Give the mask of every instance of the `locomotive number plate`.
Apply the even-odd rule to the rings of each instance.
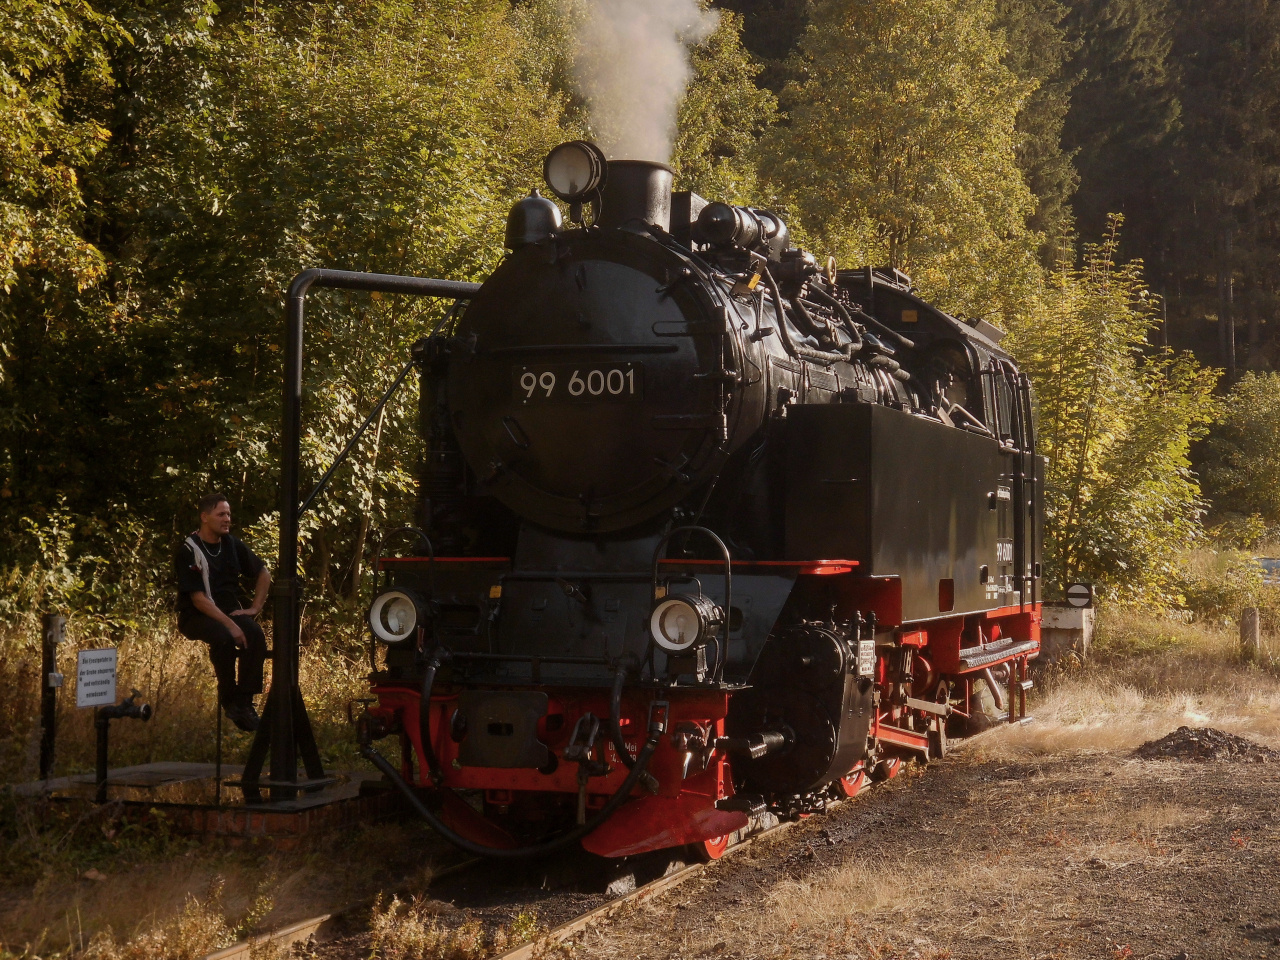
[[[643,364],[638,363],[600,365],[578,364],[555,364],[516,366],[512,368],[512,394],[523,404],[559,402],[642,401],[644,387]]]

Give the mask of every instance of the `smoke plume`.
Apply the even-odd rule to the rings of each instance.
[[[718,14],[703,9],[698,0],[585,0],[578,12],[584,17],[573,69],[579,89],[588,102],[593,135],[610,158],[667,161],[671,154],[679,105],[692,72],[689,60],[689,47],[709,37],[717,27]]]

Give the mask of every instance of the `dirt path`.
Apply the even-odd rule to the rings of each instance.
[[[1135,760],[1119,753],[1029,762],[985,761],[960,755],[907,774],[822,817],[815,817],[773,843],[759,843],[667,896],[586,933],[571,946],[575,956],[640,960],[667,958],[897,958],[999,960],[1066,958],[1184,958],[1192,960],[1280,957],[1280,818],[1280,765]]]

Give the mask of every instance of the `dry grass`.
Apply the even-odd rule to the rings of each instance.
[[[535,914],[522,912],[510,926],[488,931],[474,918],[466,918],[459,924],[442,924],[439,918],[443,914],[459,912],[452,906],[423,898],[417,898],[404,902],[394,897],[385,904],[381,895],[374,904],[370,918],[371,956],[385,960],[481,960],[504,952],[539,935],[542,930]]]
[[[373,897],[390,882],[410,892],[425,890],[432,879],[432,861],[442,855],[442,846],[424,825],[413,821],[372,824],[314,838],[306,847],[286,852],[230,847],[214,842],[201,844],[179,837],[166,847],[140,848],[137,841],[116,849],[101,832],[105,822],[83,824],[84,836],[71,839],[61,857],[48,857],[46,870],[23,886],[7,881],[0,889],[0,956],[43,957],[74,955],[97,938],[126,958],[139,942],[142,950],[158,936],[174,936],[174,920],[193,910],[192,902],[220,911],[223,924],[242,938]],[[200,955],[216,948],[222,935],[217,925],[197,924],[190,917],[183,928]],[[208,894],[217,888],[216,906]]]
[[[1270,746],[1280,746],[1280,684],[1274,664],[1246,664],[1240,658],[1235,628],[1185,623],[1150,613],[1106,610],[1100,618],[1094,661],[1042,677],[1042,689],[1030,708],[1035,721],[1026,725],[998,728],[960,747],[980,759],[1012,758],[1128,751],[1181,725],[1208,726],[1250,737]]]
[[[88,771],[93,768],[95,736],[91,710],[76,708],[74,684],[76,655],[79,649],[113,646],[119,650],[118,695],[127,695],[131,687],[139,689],[155,713],[149,722],[124,721],[112,724],[111,763],[116,767],[157,760],[210,762],[215,752],[216,690],[205,644],[183,638],[169,621],[111,639],[71,620],[68,641],[59,649],[59,668],[67,679],[59,697],[56,775]],[[7,693],[0,701],[0,783],[33,780],[38,776],[40,651],[37,637],[11,633],[0,634],[0,685]],[[349,766],[356,763],[354,737],[345,719],[345,702],[365,694],[368,665],[357,655],[349,656],[317,642],[302,649],[300,676],[321,751],[328,763]],[[250,737],[224,722],[224,755],[233,760],[247,750]]]
[[[948,960],[957,944],[969,944],[964,956],[1068,959],[1113,955],[1062,951],[1044,936],[1045,925],[1090,923],[1110,910],[1100,884],[1122,876],[1147,877],[1174,869],[1197,871],[1202,864],[1178,831],[1219,819],[1204,809],[1135,796],[1152,788],[1150,768],[1105,757],[1090,772],[1098,785],[1087,787],[1060,763],[1045,775],[1030,773],[988,791],[977,809],[930,810],[927,818],[915,823],[906,800],[896,810],[905,820],[891,841],[875,828],[854,844],[838,866],[794,873],[768,862],[759,890],[750,894],[735,885],[738,898],[709,907],[717,881],[709,876],[698,890],[685,889],[676,910],[707,911],[707,922],[686,925],[647,942],[646,930],[662,929],[670,903],[642,908],[626,922],[626,928],[590,933],[579,944],[579,956],[598,958],[848,958],[852,960]],[[904,796],[920,788],[906,783]]]
[[[196,960],[207,953],[238,941],[240,932],[229,920],[222,902],[222,882],[214,881],[206,897],[188,896],[180,914],[121,944],[110,929],[98,933],[79,955],[84,960]]]
[[[0,958],[87,955],[105,960],[196,955],[215,949],[229,934],[250,933],[257,924],[274,927],[375,894],[389,869],[412,883],[429,879],[431,852],[439,848],[419,825],[379,825],[321,839],[309,848],[281,855],[252,848],[239,850],[174,835],[161,815],[126,824],[112,806],[87,811],[6,796],[2,784],[36,779],[39,747],[39,637],[29,624],[0,636],[0,783]],[[168,619],[120,630],[85,618],[72,618],[58,664],[68,681],[60,694],[56,776],[92,770],[94,758],[92,711],[75,709],[75,659],[77,650],[114,645],[119,651],[118,694],[138,688],[155,711],[150,722],[122,721],[111,725],[111,765],[117,767],[159,760],[210,762],[215,755],[215,685],[205,646],[182,637]],[[346,701],[366,694],[368,666],[356,652],[350,656],[317,641],[302,648],[301,679],[323,759],[332,770],[363,768],[345,712]],[[224,722],[224,760],[238,763],[247,751],[251,738]],[[265,878],[270,878],[274,904],[260,900]]]

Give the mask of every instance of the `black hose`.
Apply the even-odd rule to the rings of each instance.
[[[622,693],[625,680],[626,668],[624,664],[619,666],[615,674],[610,703],[610,736],[620,760],[628,769],[633,769],[636,762],[630,755],[625,743],[620,726]]]
[[[851,358],[843,353],[819,351],[793,342],[787,328],[787,308],[778,286],[770,271],[762,266],[763,274],[769,288],[774,297],[777,308],[779,335],[785,350],[794,357],[811,359],[826,365],[841,361],[847,361]]]
[[[419,724],[420,735],[431,781],[438,786],[443,782],[443,774],[431,739],[430,718],[431,695],[436,674],[447,652],[438,647],[433,650],[424,673],[420,697]]]
[[[585,823],[555,838],[534,845],[512,849],[485,846],[460,835],[449,827],[427,807],[391,763],[384,758],[371,744],[361,744],[359,751],[397,787],[423,819],[446,840],[464,851],[473,855],[512,860],[542,856],[559,850],[585,837],[604,823],[627,800],[644,773],[657,746],[663,728],[651,725],[649,735],[626,779],[596,815]]]
[[[835,310],[844,322],[845,328],[851,339],[852,352],[857,353],[862,349],[863,345],[862,337],[853,319],[852,315],[843,303],[814,283],[809,286],[810,294],[823,303]]]
[[[815,338],[821,343],[824,338],[828,341],[832,340],[830,327],[814,318],[807,308],[806,304],[800,298],[796,298],[791,301],[796,315],[802,320],[807,333]]]
[[[775,301],[779,337],[783,345],[785,351],[793,356],[798,356],[795,345],[791,339],[787,326],[785,304],[776,281],[767,267],[761,265],[765,281]]]
[[[851,343],[842,347],[831,344],[835,348],[815,349],[796,343],[796,349],[799,355],[828,364],[839,361],[851,362],[856,351]],[[793,314],[804,319],[805,325],[809,326],[813,336],[821,342],[824,335],[831,341],[832,333],[830,327],[815,320],[798,297],[790,301]],[[797,323],[798,330],[802,324]]]
[[[866,311],[858,310],[858,317],[864,324],[875,327],[877,330],[895,340],[902,346],[909,349],[915,349],[914,342],[891,328]]]

